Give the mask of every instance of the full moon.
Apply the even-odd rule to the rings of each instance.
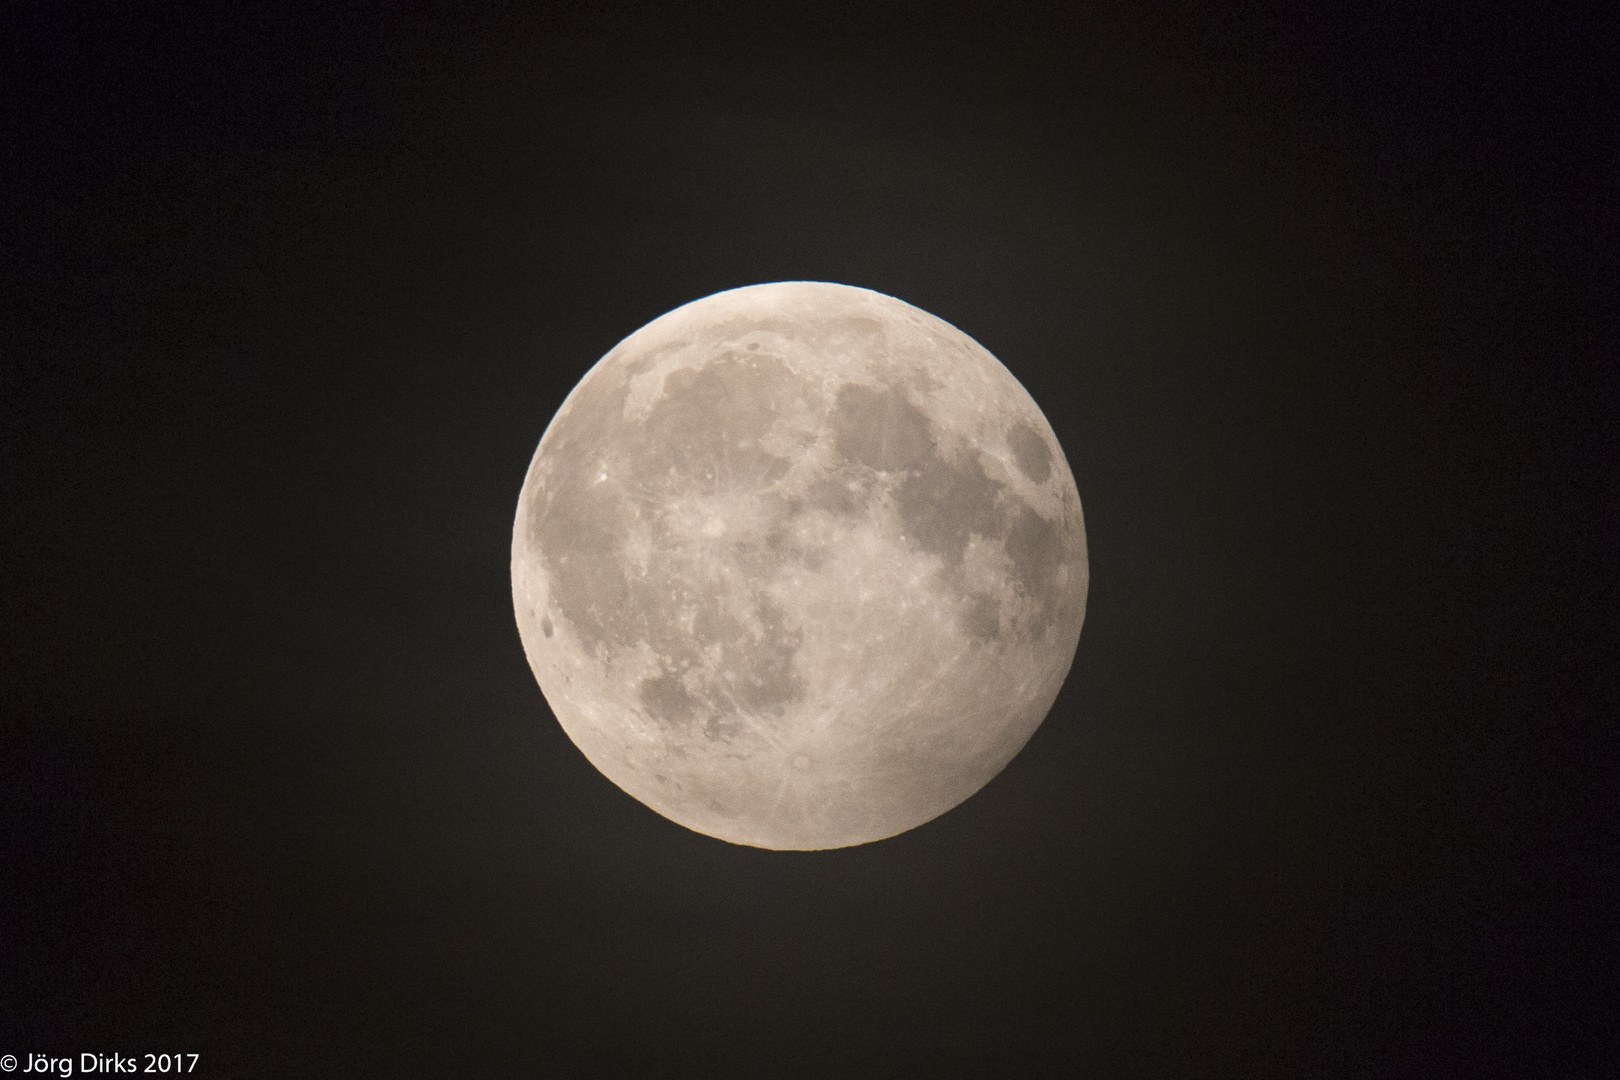
[[[773,849],[826,849],[866,843],[904,832],[955,807],[1000,773],[1046,716],[1068,672],[1082,628],[1089,571],[1080,499],[1065,457],[1043,413],[1015,377],[985,349],[948,323],[887,295],[837,284],[792,281],[724,291],[668,312],[625,339],[584,375],[545,430],[518,498],[512,549],[513,602],[527,659],[560,725],[592,764],[623,790],[672,821],[724,841]]]

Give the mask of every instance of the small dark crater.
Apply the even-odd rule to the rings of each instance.
[[[1009,530],[1004,541],[1004,548],[1013,566],[1013,573],[1026,592],[1037,600],[1041,608],[1041,630],[1049,619],[1056,594],[1054,578],[1065,557],[1065,547],[1058,527],[1026,507]]]
[[[839,516],[854,514],[861,505],[856,493],[847,484],[835,476],[822,476],[814,480],[807,491],[807,496],[811,504],[820,509]]]
[[[639,688],[640,700],[651,716],[672,724],[684,724],[692,719],[698,709],[698,704],[688,693],[679,676],[671,672],[666,672],[655,678],[643,679]]]
[[[934,452],[934,444],[926,415],[906,398],[904,393],[891,388],[879,388],[858,384],[847,384],[840,389],[832,418],[839,452],[849,459],[881,471],[896,471],[908,468]]]
[[[742,728],[735,717],[722,717],[718,715],[711,715],[706,722],[703,731],[705,738],[711,741],[723,741],[728,742],[734,738]]]
[[[547,638],[551,638],[554,633],[554,627],[549,616],[543,616],[540,625],[543,635]]]
[[[693,619],[691,635],[696,641],[706,644],[722,642],[737,638],[741,634],[742,626],[726,610],[720,597],[707,598],[698,606]]]
[[[1052,455],[1048,445],[1033,425],[1021,421],[1009,430],[1007,440],[1018,468],[1034,483],[1044,483],[1051,474]]]
[[[725,663],[736,676],[732,691],[738,704],[758,715],[798,698],[803,689],[793,670],[793,660],[801,641],[801,634],[786,627],[784,612],[766,597],[758,596],[754,607],[764,633],[758,641],[745,634],[722,647]]]
[[[974,638],[987,641],[998,638],[1000,629],[1000,603],[996,598],[983,594],[972,594],[967,599],[959,615],[959,624],[963,632]]]
[[[994,535],[998,521],[996,499],[1003,486],[985,476],[976,458],[959,467],[954,466],[937,455],[929,455],[906,479],[897,493],[897,501],[907,536],[919,549],[944,556],[950,565],[959,562],[971,533]]]
[[[755,342],[749,342],[746,347],[748,351],[756,351],[760,348],[759,343]]]

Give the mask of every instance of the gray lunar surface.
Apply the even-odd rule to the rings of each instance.
[[[671,311],[624,340],[586,374],[546,429],[524,481],[513,529],[512,572],[516,617],[529,663],[566,734],[604,775],[650,808],[691,829],[735,843],[782,849],[828,849],[890,837],[945,812],[981,788],[1017,754],[1049,711],[1069,669],[1082,627],[1089,572],[1081,505],[1069,466],[1042,412],[1010,372],[967,335],[921,310],[877,292],[827,283],[789,282],[725,291]]]

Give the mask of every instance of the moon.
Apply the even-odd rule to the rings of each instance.
[[[561,727],[592,764],[624,791],[679,825],[729,842],[773,849],[827,849],[866,843],[902,833],[955,807],[1000,773],[1045,718],[1069,670],[1082,628],[1089,574],[1081,503],[1066,458],[1042,412],[1013,374],[965,333],[917,308],[878,292],[826,282],[783,282],[724,291],[673,310],[629,336],[588,371],[547,426],[523,483],[513,530],[512,579],[517,624],[530,666]]]

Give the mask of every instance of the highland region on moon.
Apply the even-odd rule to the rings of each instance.
[[[1067,673],[1082,624],[1088,576],[1081,506],[1069,468],[1046,420],[1020,384],[995,358],[955,328],[892,297],[846,286],[795,281],[733,290],[676,309],[626,339],[586,374],[547,429],[526,476],[513,532],[513,599],[528,659],[559,722],[592,763],[624,790],[677,823],[729,841],[771,848],[836,848],[901,833],[955,806],[997,774],[1045,717]]]

